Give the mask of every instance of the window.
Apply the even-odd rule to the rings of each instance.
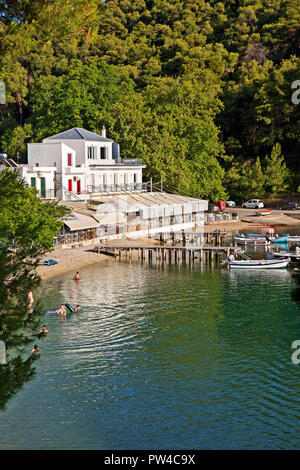
[[[96,147],[91,146],[89,147],[88,148],[88,159],[95,159],[96,157]]]
[[[72,166],[72,155],[73,154],[69,153],[67,155],[68,166]]]
[[[33,177],[31,179],[31,186],[35,188],[36,188],[36,179],[37,178]]]
[[[107,157],[107,148],[105,147],[101,147],[100,150],[100,158],[102,159],[106,159]]]

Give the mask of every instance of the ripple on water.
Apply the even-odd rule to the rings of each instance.
[[[110,261],[101,266],[97,265],[82,269],[80,282],[61,276],[46,282],[43,292],[44,304],[49,313],[45,318],[50,334],[41,344],[42,352],[35,377],[11,403],[0,422],[1,448],[24,448],[115,449],[254,448],[296,448],[299,442],[298,419],[300,402],[298,368],[290,364],[291,344],[300,329],[300,310],[290,295],[296,285],[288,272],[249,273],[179,268],[158,269],[136,264],[115,263]],[[62,301],[81,305],[81,311],[60,321],[53,312]]]

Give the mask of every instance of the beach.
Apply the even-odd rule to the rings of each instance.
[[[48,253],[41,258],[41,262],[50,259],[57,261],[57,264],[48,266],[40,265],[37,268],[37,272],[40,276],[42,280],[46,280],[60,274],[65,272],[74,271],[74,273],[83,267],[92,264],[102,262],[108,259],[108,256],[94,251],[92,245],[88,246],[83,246],[66,249],[59,247],[55,248],[51,253]],[[113,240],[109,241],[109,246],[121,244],[130,246],[137,243],[137,239],[132,239],[128,238],[124,239],[120,240]],[[145,238],[138,239],[138,245],[151,245],[158,244],[157,240]],[[101,246],[105,247],[105,241]]]
[[[57,264],[50,266],[39,265],[36,272],[41,276],[42,281],[65,272],[74,271],[74,273],[83,267],[95,263],[104,262],[109,256],[93,251],[93,245],[82,246],[66,249],[60,247],[56,248],[50,253],[45,254],[41,261],[52,259],[56,260]],[[270,216],[255,216],[253,209],[230,208],[226,208],[226,212],[234,212],[238,214],[238,220],[235,220],[205,223],[204,228],[204,232],[211,232],[217,230],[227,232],[250,229],[249,227],[261,224],[262,225],[266,224],[284,227],[300,226],[300,215],[300,211],[288,213],[278,210],[274,210]],[[150,245],[159,244],[159,241],[153,238],[131,238],[127,235],[126,238],[105,241],[101,244],[104,248],[106,244],[113,245],[140,245]]]

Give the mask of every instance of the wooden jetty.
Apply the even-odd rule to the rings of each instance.
[[[188,232],[184,231],[174,232],[160,232],[149,236],[153,239],[159,240],[161,244],[162,243],[166,243],[169,241],[173,243],[182,243],[183,245],[190,244],[196,244],[200,245],[213,243],[214,244],[220,246],[228,235],[226,232],[222,232],[219,230],[212,232]]]
[[[222,255],[228,256],[230,254],[230,250],[234,250],[235,252],[242,251],[238,248],[233,246],[224,247],[218,246],[189,246],[143,245],[102,245],[94,248],[94,251],[98,253],[109,254],[110,256],[119,257],[120,260],[124,254],[126,259],[131,259],[134,252],[137,256],[137,259],[142,260],[148,259],[149,263],[155,261],[165,262],[171,264],[173,261],[175,264],[179,263],[190,264],[194,263],[197,258],[200,262],[205,261],[210,264],[213,264],[219,261]]]

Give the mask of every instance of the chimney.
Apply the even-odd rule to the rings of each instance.
[[[102,133],[102,137],[106,138],[106,128],[103,124]]]

